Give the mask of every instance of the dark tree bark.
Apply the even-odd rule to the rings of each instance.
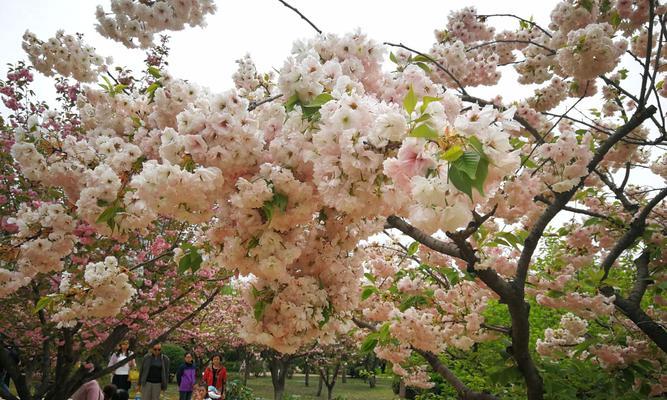
[[[268,360],[274,392],[274,400],[282,400],[284,395],[285,387],[285,382],[290,361],[289,357],[282,356],[276,353],[274,353]]]
[[[332,400],[334,385],[335,387],[337,377],[340,371],[341,366],[342,362],[338,362],[334,367],[333,374],[329,366],[319,368],[320,378],[321,376],[321,382],[323,381],[325,386],[327,387],[327,400]]]

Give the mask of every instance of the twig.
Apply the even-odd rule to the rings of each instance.
[[[439,69],[446,73],[458,86],[462,94],[467,95],[465,88],[457,78],[447,69],[438,62],[428,55],[408,47],[401,43],[397,44],[388,42],[383,43],[389,46],[402,48],[406,50],[410,51],[423,57],[427,59],[435,65]]]
[[[251,111],[260,106],[266,103],[270,102],[279,98],[283,96],[282,94],[279,94],[256,102],[254,101],[250,103],[248,107],[248,111]]]
[[[555,55],[556,51],[548,47],[532,41],[526,40],[492,40],[494,41],[485,42],[468,48],[466,51],[467,52],[483,47],[491,45],[498,43],[524,43],[535,46],[541,48],[550,52],[549,56],[550,55]]]
[[[318,34],[322,34],[322,31],[311,21],[306,17],[296,8],[290,5],[284,1],[282,0],[277,0],[280,2],[286,7],[292,10],[298,14],[298,15],[312,26]]]
[[[535,27],[544,33],[549,37],[552,37],[552,34],[548,31],[536,23],[513,14],[487,14],[483,15],[478,15],[477,17],[478,19],[482,18],[483,19],[493,17],[509,17],[517,19],[525,23],[527,23],[534,27]]]

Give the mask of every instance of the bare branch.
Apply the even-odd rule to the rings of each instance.
[[[280,2],[286,7],[290,9],[295,12],[303,19],[312,27],[313,27],[318,34],[322,34],[322,32],[317,26],[301,13],[298,9],[294,7],[282,0],[277,0]]]
[[[650,75],[649,71],[651,58],[652,54],[653,38],[653,32],[655,13],[655,4],[654,0],[649,0],[649,19],[647,33],[647,44],[646,55],[644,65],[644,70],[642,78],[642,83],[640,92],[640,96],[638,104],[638,108],[643,108],[646,102],[648,96],[647,95],[646,88]],[[656,55],[659,59],[660,54]]]
[[[457,246],[453,243],[442,241],[427,234],[418,229],[397,216],[392,215],[392,216],[387,217],[387,223],[386,227],[391,228],[395,228],[435,251],[457,258],[462,259],[461,253]]]
[[[266,103],[270,102],[279,98],[283,96],[282,94],[280,94],[255,102],[251,102],[248,107],[248,111],[251,111],[260,106]]]
[[[548,47],[532,41],[528,40],[492,40],[494,41],[485,42],[471,47],[465,50],[467,52],[483,47],[499,43],[523,43],[536,46],[545,50],[549,51],[551,56],[555,55],[556,51]]]

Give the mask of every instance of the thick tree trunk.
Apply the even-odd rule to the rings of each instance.
[[[333,390],[336,383],[336,381],[341,365],[339,362],[335,367],[331,381],[327,383],[328,395],[328,400],[332,400]],[[344,368],[343,370],[343,377],[344,375]]]
[[[309,379],[310,367],[308,363],[308,361],[307,359],[304,366],[305,382],[305,386],[308,387],[309,385]]]
[[[318,385],[318,387],[316,395],[318,397],[320,397],[322,392],[324,380],[323,380],[322,376],[319,376]]]
[[[401,379],[399,385],[399,392],[398,394],[399,398],[406,398],[406,387],[404,382],[403,379]]]
[[[274,400],[282,400],[284,395],[285,387],[285,382],[289,363],[286,359],[277,357],[271,357],[269,360],[269,364],[274,391]]]
[[[527,390],[527,398],[530,400],[542,400],[544,393],[543,381],[530,354],[529,345],[529,318],[530,306],[521,297],[520,304],[516,305],[510,304],[508,306],[512,320],[512,347],[514,359],[516,360],[518,367],[525,379]]]

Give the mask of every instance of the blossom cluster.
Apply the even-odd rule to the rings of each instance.
[[[137,293],[129,281],[128,275],[119,268],[117,258],[107,256],[103,262],[90,263],[85,266],[82,284],[71,284],[71,273],[63,272],[58,290],[66,299],[59,306],[57,311],[52,318],[61,327],[71,327],[81,320],[116,316],[124,305]]]
[[[111,14],[106,13],[102,6],[98,6],[96,11],[97,25],[97,31],[103,36],[118,41],[131,48],[137,46],[136,40],[140,48],[147,48],[153,45],[154,34],[161,31],[168,30],[178,31],[184,29],[185,25],[196,26],[204,26],[204,20],[207,14],[212,14],[216,11],[216,7],[212,0],[160,0],[152,2],[147,2],[131,0],[111,0]]]
[[[105,59],[96,53],[94,48],[84,43],[81,36],[67,35],[62,30],[57,32],[55,36],[46,41],[39,40],[33,33],[26,31],[23,37],[23,47],[35,69],[47,76],[61,75],[66,77],[70,76],[81,82],[92,82],[97,80],[99,74],[106,71],[112,59]]]

